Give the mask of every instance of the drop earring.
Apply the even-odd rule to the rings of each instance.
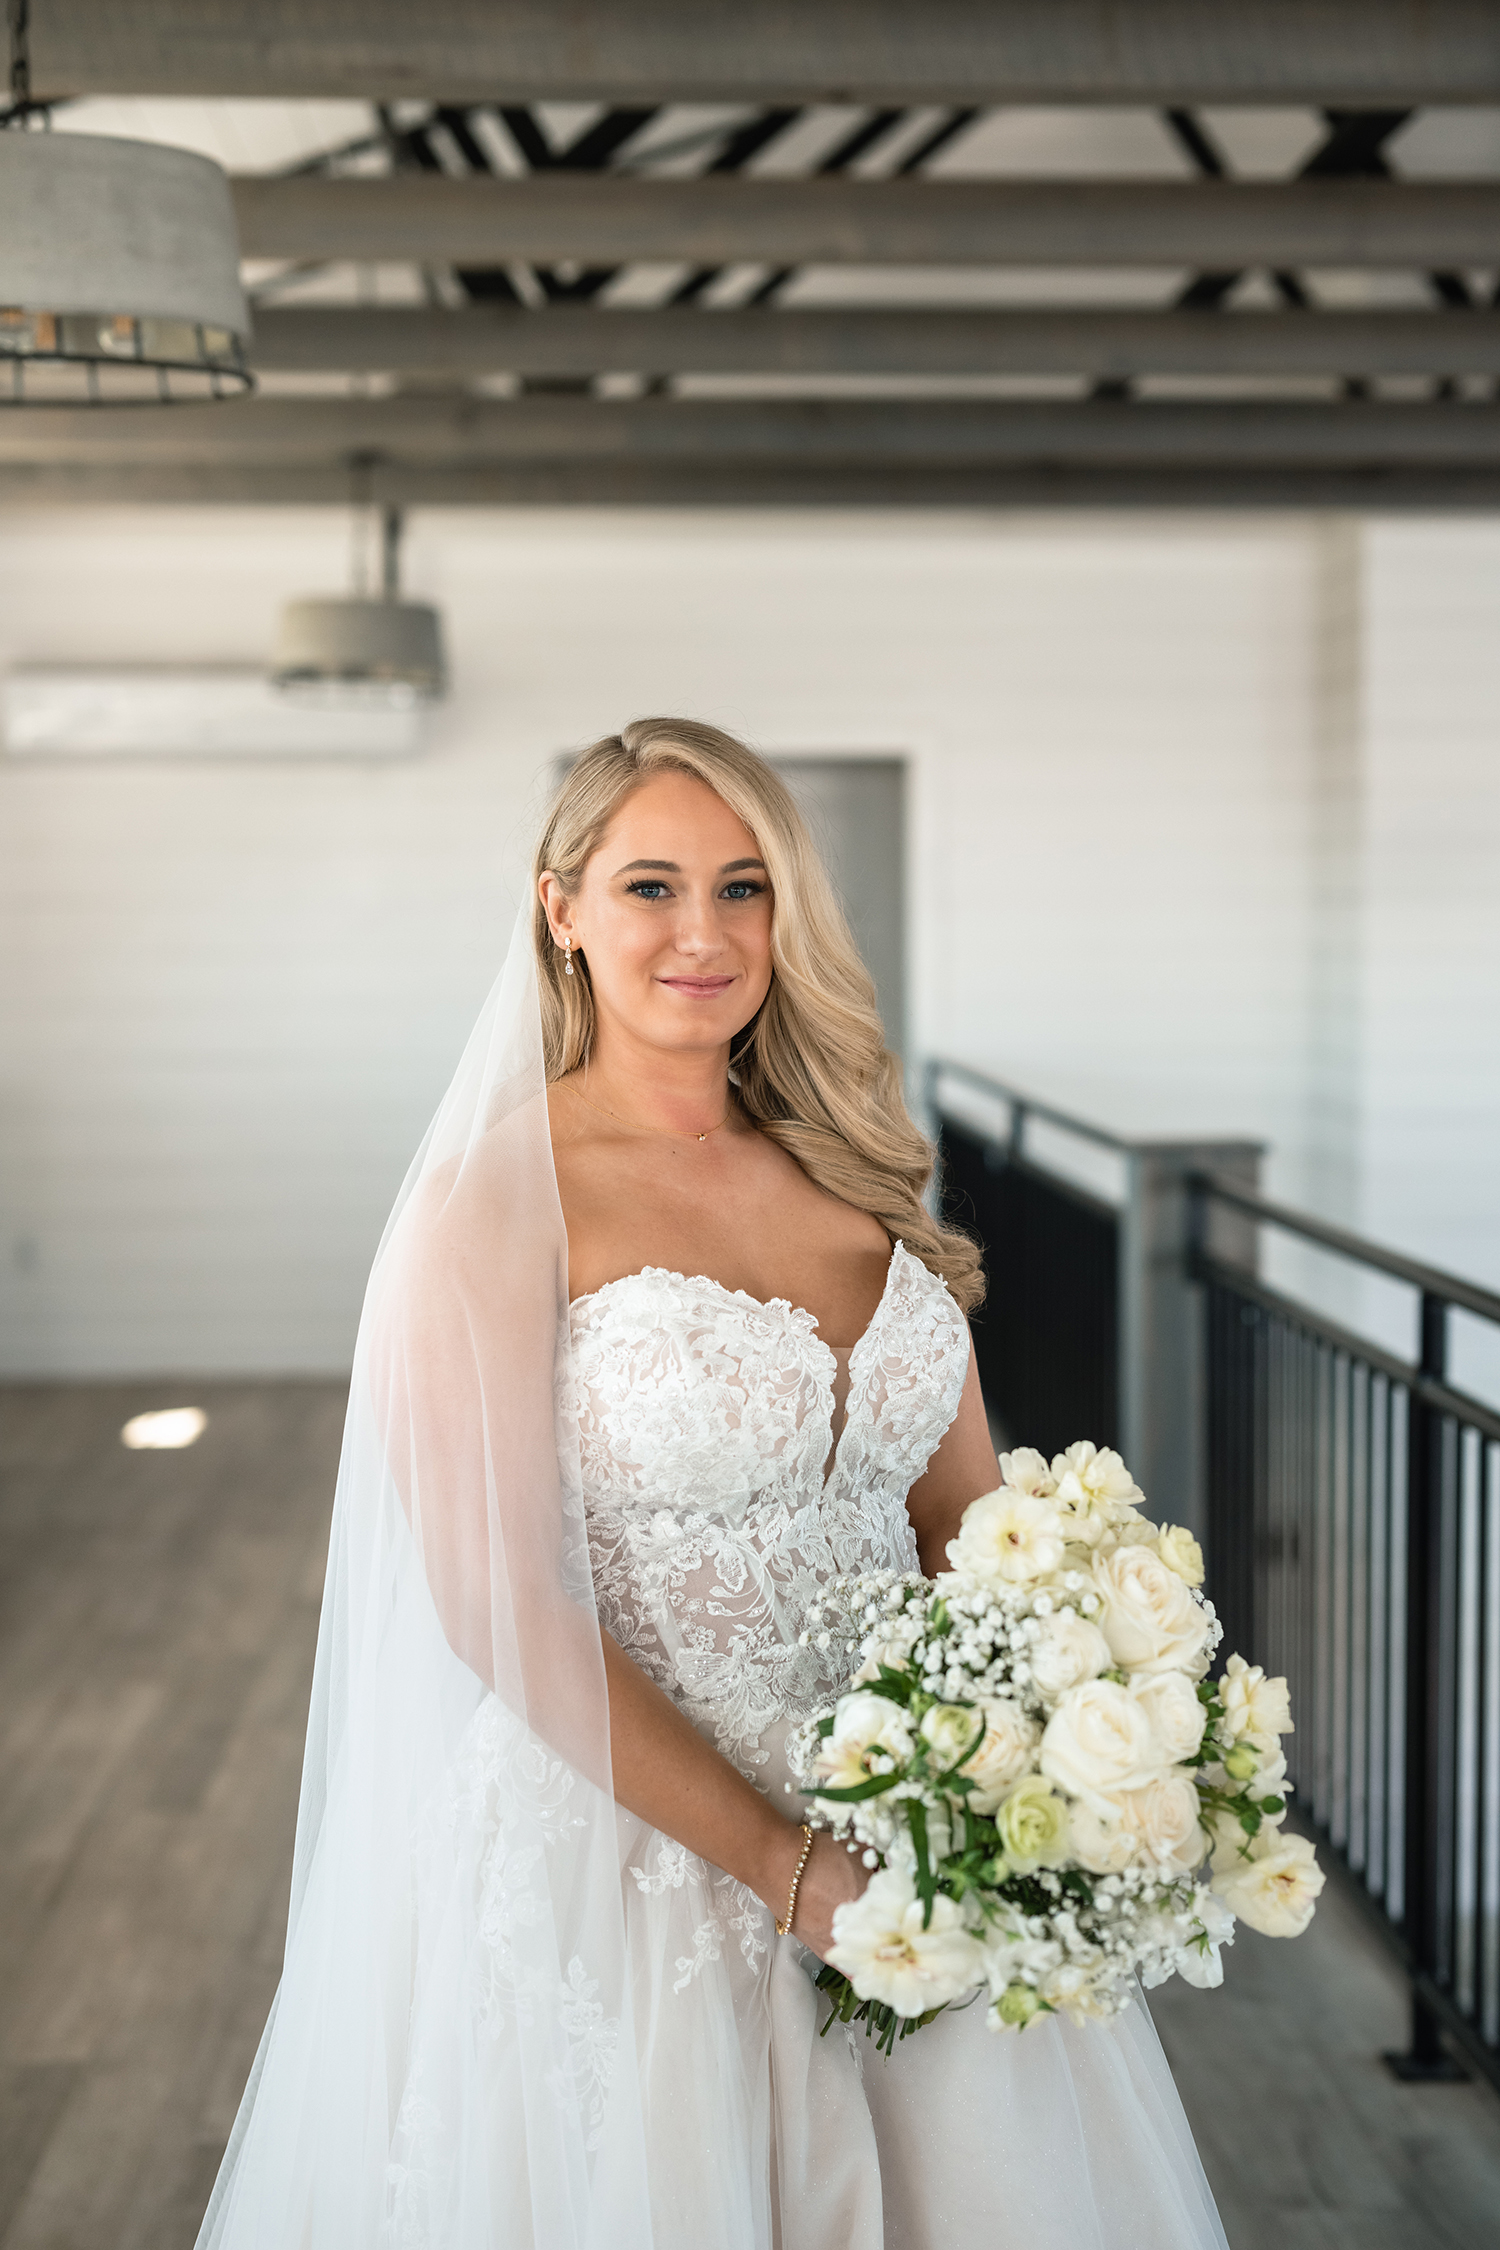
[[[572,948],[570,939],[565,939],[565,974],[570,977],[574,976],[574,971],[571,956]]]

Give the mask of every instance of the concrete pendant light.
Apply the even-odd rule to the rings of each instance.
[[[254,388],[243,354],[251,323],[239,276],[237,232],[227,176],[216,164],[194,153],[132,140],[30,129],[39,113],[30,96],[29,0],[8,0],[12,101],[0,131],[0,404],[155,403],[234,396]]]
[[[271,668],[272,679],[280,688],[303,696],[342,703],[363,700],[388,706],[436,701],[446,692],[446,672],[439,613],[429,605],[404,601],[399,597],[399,555],[403,521],[399,508],[382,509],[382,593],[377,599],[360,590],[349,596],[295,599],[283,607]]]

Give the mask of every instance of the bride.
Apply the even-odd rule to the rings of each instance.
[[[535,898],[381,1242],[361,1322],[320,1627],[283,1977],[202,2232],[201,2250],[1021,2250],[1224,2250],[1223,2234],[1145,2006],[1080,2029],[1057,2017],[996,2036],[979,2008],[947,2013],[887,2059],[827,2015],[811,1976],[868,1871],[839,1842],[803,1828],[783,1749],[792,1725],[841,1686],[799,1637],[810,1600],[832,1575],[862,1566],[939,1569],[965,1505],[998,1481],[964,1313],[982,1294],[976,1249],[923,1208],[931,1155],[907,1116],[868,978],[785,785],[745,747],[704,724],[651,719],[593,745],[563,783],[538,849]]]

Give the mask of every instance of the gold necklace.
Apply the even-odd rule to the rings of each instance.
[[[679,1133],[672,1129],[643,1127],[622,1118],[610,1109],[594,1104],[579,1087],[574,1087],[579,1099],[597,1114],[605,1115],[634,1132],[653,1137],[669,1137],[694,1139],[700,1144],[706,1140],[709,1134],[727,1123],[730,1112],[726,1109],[725,1116],[695,1136],[687,1132]]]

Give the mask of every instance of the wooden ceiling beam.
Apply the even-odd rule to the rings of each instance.
[[[594,398],[536,395],[509,400],[425,392],[384,398],[270,398],[145,412],[138,407],[27,407],[0,415],[0,465],[236,467],[345,463],[355,456],[449,467],[538,463],[751,465],[980,466],[1239,467],[1500,469],[1500,403],[1086,401]]]
[[[1217,272],[1251,267],[1432,269],[1494,264],[1500,239],[1500,182],[1317,177],[1277,182],[987,179],[981,180],[702,177],[663,179],[559,171],[520,179],[404,173],[383,177],[242,177],[233,182],[242,253],[252,259],[496,266],[516,260],[551,266],[568,261],[614,266],[643,262],[721,266],[735,263],[1180,268]]]
[[[377,306],[271,307],[257,311],[250,358],[261,371],[583,375],[612,371],[677,374],[823,376],[1151,375],[1500,375],[1500,310],[1210,312],[1173,310],[862,308],[612,308],[591,304],[531,310],[502,305],[455,310]]]
[[[39,95],[98,93],[242,97],[621,102],[1071,104],[1304,104],[1355,107],[1500,101],[1500,14],[1489,0],[1119,0],[808,0],[423,0],[203,0],[50,0],[34,9],[30,41]]]

